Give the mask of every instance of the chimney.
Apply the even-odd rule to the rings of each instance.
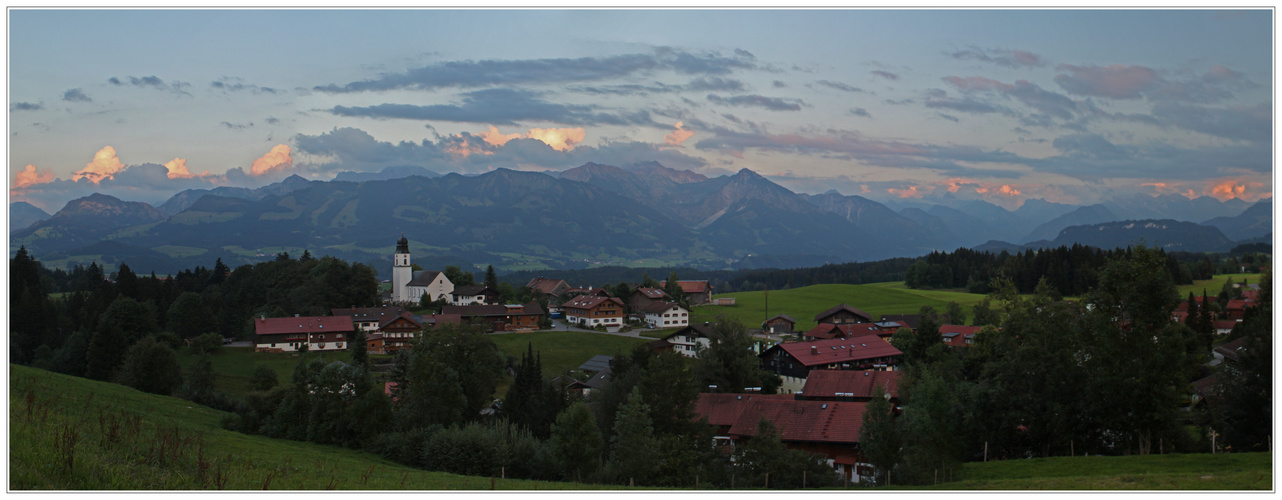
[[[818,351],[816,346],[810,346],[811,351],[811,355],[817,355]]]

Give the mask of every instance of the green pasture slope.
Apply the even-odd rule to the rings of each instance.
[[[118,385],[88,380],[10,364],[9,411],[9,490],[471,490],[626,489],[618,487],[574,483],[500,479],[429,472],[393,463],[369,453],[330,446],[240,434],[221,429],[219,423],[224,413],[179,399],[148,394]]]
[[[527,347],[532,345],[534,351],[540,354],[544,375],[551,378],[564,374],[599,354],[609,355],[613,356],[617,353],[628,353],[637,345],[647,343],[650,339],[621,336],[601,333],[550,330],[527,333],[496,334],[489,337],[504,353],[519,358],[527,352]]]
[[[1195,280],[1193,284],[1189,285],[1181,285],[1176,287],[1181,299],[1186,299],[1190,292],[1199,297],[1202,293],[1204,289],[1209,298],[1214,298],[1219,294],[1226,281],[1231,278],[1234,283],[1242,283],[1244,279],[1249,284],[1259,284],[1262,275],[1258,273],[1247,273],[1243,274],[1237,274],[1215,275],[1209,280]]]
[[[943,313],[950,301],[956,301],[965,308],[969,319],[970,307],[982,300],[984,295],[953,291],[933,290],[915,290],[906,288],[902,281],[859,285],[839,284],[815,285],[793,289],[769,291],[769,311],[766,310],[766,292],[740,292],[716,295],[716,297],[732,297],[736,299],[736,306],[696,306],[692,312],[692,322],[713,321],[721,315],[737,318],[750,328],[757,328],[768,318],[784,312],[798,321],[796,328],[800,331],[806,331],[815,326],[814,316],[833,307],[843,303],[867,312],[876,319],[885,314],[915,314],[924,306],[929,305]]]
[[[254,347],[233,347],[223,346],[211,356],[211,364],[216,375],[215,382],[215,389],[239,398],[250,392],[249,380],[255,368],[259,365],[269,366],[277,375],[277,380],[281,385],[288,384],[296,367],[302,359],[319,358],[327,362],[332,361],[350,362],[350,351],[327,351],[302,354],[254,352]],[[186,371],[197,357],[187,347],[177,349],[180,364]]]
[[[964,480],[929,487],[905,489],[962,490],[1161,490],[1179,491],[1200,490],[1269,490],[1273,488],[1272,463],[1270,452],[1255,453],[1185,454],[1169,454],[1134,456],[1115,456],[1063,457],[998,461],[964,464]]]

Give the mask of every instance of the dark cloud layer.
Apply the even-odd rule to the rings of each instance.
[[[846,92],[864,92],[863,89],[839,82],[835,82],[827,80],[820,80],[815,83],[823,86]]]
[[[722,76],[735,70],[757,67],[753,57],[745,52],[738,53],[733,57],[726,57],[716,52],[695,53],[663,47],[650,53],[597,57],[517,60],[450,61],[412,69],[403,72],[383,74],[376,78],[344,84],[317,85],[314,90],[333,93],[380,91],[403,89],[469,88],[493,86],[556,84],[591,82],[647,74],[651,72],[664,70],[693,75]]]
[[[1027,68],[1043,66],[1045,63],[1040,56],[1027,51],[1006,49],[984,49],[973,46],[948,53],[950,57],[962,60],[973,60],[991,63],[1010,68]]]
[[[600,110],[597,106],[560,104],[543,100],[540,93],[502,88],[481,90],[465,93],[461,104],[437,105],[384,104],[361,107],[336,106],[329,111],[335,115],[380,118],[391,118],[505,125],[514,125],[521,120],[534,120],[577,125],[636,125],[665,126],[654,122],[647,111],[612,112]]]
[[[16,111],[34,111],[43,109],[43,103],[17,102],[11,103],[10,110],[11,112]]]
[[[706,99],[714,104],[744,107],[758,107],[774,111],[799,111],[805,103],[799,99],[772,98],[759,95],[744,95],[732,96],[725,98],[715,94],[709,94]]]
[[[125,78],[128,80],[122,80],[116,77],[109,78],[108,82],[117,86],[121,86],[128,85],[141,88],[149,88],[157,90],[168,91],[178,94],[190,96],[192,95],[184,89],[191,87],[189,83],[180,81],[172,81],[167,83],[162,79],[154,75],[150,76],[139,77],[129,76]]]
[[[65,90],[62,100],[68,102],[92,102],[91,98],[85,94],[78,88]]]

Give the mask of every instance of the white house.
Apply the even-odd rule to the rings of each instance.
[[[656,302],[651,304],[644,309],[645,319],[646,323],[652,328],[684,327],[689,325],[689,311],[677,303],[669,302]]]
[[[673,351],[689,357],[697,357],[697,351],[710,347],[710,338],[711,328],[708,324],[700,325],[696,324],[687,326],[661,339],[673,345]]]
[[[589,295],[580,295],[562,304],[565,312],[567,322],[574,323],[587,327],[594,327],[598,325],[613,326],[619,326],[623,325],[624,309],[624,303],[618,298]]]

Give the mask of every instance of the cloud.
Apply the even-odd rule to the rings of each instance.
[[[47,167],[44,172],[40,173],[35,165],[29,164],[22,170],[15,173],[15,178],[11,190],[15,188],[21,188],[38,184],[42,184],[52,182],[56,177]]]
[[[99,184],[102,180],[112,178],[112,176],[124,168],[124,164],[117,158],[115,149],[110,146],[105,146],[95,154],[93,160],[87,164],[85,168],[72,175],[72,181],[78,181],[84,178],[95,184]]]
[[[43,103],[15,102],[10,106],[10,112],[19,111],[32,111],[39,110],[43,109]]]
[[[905,188],[888,188],[887,192],[899,198],[915,198],[919,199],[923,197],[934,190],[934,188],[930,186],[924,186],[912,185]]]
[[[725,57],[717,52],[691,52],[661,47],[651,53],[629,54],[601,57],[512,60],[450,61],[412,69],[402,72],[385,74],[376,78],[339,85],[331,84],[313,87],[316,91],[338,93],[393,90],[398,89],[422,90],[453,87],[470,88],[494,86],[556,84],[599,81],[620,78],[663,70],[684,74],[724,75],[738,69],[747,69],[757,67],[752,57],[739,53],[734,57]]]
[[[280,120],[274,117],[268,117],[263,121],[269,124],[277,124],[281,121]]]
[[[429,105],[385,104],[363,107],[336,106],[329,111],[335,115],[380,118],[389,118],[476,123],[487,123],[497,125],[516,125],[518,120],[532,120],[571,124],[594,125],[641,125],[658,126],[646,111],[624,112],[600,112],[598,106],[557,104],[542,100],[539,93],[512,89],[486,89],[463,94],[463,103],[456,105]]]
[[[1016,188],[1014,186],[1003,184],[996,192],[1003,195],[1010,197],[1016,197],[1021,195],[1022,193]]]
[[[253,161],[250,171],[250,175],[255,176],[261,176],[274,171],[282,171],[293,165],[293,160],[291,156],[291,149],[288,145],[281,144],[274,146],[267,154]]]
[[[513,139],[518,139],[523,137],[521,133],[509,134],[503,134],[496,128],[498,127],[491,126],[487,132],[481,134],[481,136],[485,142],[495,146],[501,146]]]
[[[108,82],[117,86],[129,85],[141,88],[150,88],[158,90],[162,90],[184,95],[191,96],[192,95],[183,89],[190,87],[189,83],[178,81],[173,81],[167,84],[163,80],[153,75],[142,77],[127,76],[127,82],[115,77],[108,78]]]
[[[170,179],[188,179],[196,177],[210,177],[213,175],[207,170],[200,174],[192,174],[188,169],[186,164],[187,160],[182,158],[174,158],[174,159],[162,165],[167,169],[166,177]]]
[[[899,80],[899,75],[889,72],[881,70],[874,70],[869,72],[875,76],[883,78],[889,80]]]
[[[695,91],[740,91],[744,90],[745,86],[743,82],[735,79],[730,79],[713,76],[711,77],[703,77],[692,81],[684,86],[684,90]]]
[[[574,148],[576,144],[580,143],[585,139],[586,135],[585,129],[581,128],[549,128],[547,129],[535,128],[529,131],[528,137],[534,139],[541,141],[557,151],[566,151]]]
[[[856,116],[865,117],[872,117],[867,110],[863,108],[853,108],[849,110],[849,114]]]
[[[679,121],[674,124],[675,129],[672,133],[665,136],[665,144],[671,146],[678,146],[696,134],[694,131],[684,128],[684,122]]]
[[[846,92],[864,92],[862,89],[848,85],[843,83],[826,80],[820,80],[815,83],[828,87]]]
[[[1048,125],[1049,117],[1067,121],[1076,118],[1082,110],[1076,102],[1064,95],[1048,91],[1026,80],[1017,80],[1014,85],[982,77],[965,77],[949,76],[942,79],[965,94],[993,93],[1014,99],[1032,108],[1044,116],[1021,116],[1022,120],[1028,125]],[[976,102],[951,103],[962,107],[973,106],[975,110],[982,109],[982,103]],[[1015,111],[994,106],[994,110],[1001,110],[1008,114],[1015,115]]]
[[[759,107],[770,110],[777,111],[799,111],[804,103],[804,101],[797,99],[772,98],[759,95],[741,95],[724,98],[715,94],[708,94],[707,99],[715,104],[744,107]]]
[[[1055,75],[1055,81],[1068,92],[1072,94],[1119,99],[1139,99],[1144,91],[1153,88],[1161,82],[1156,72],[1150,68],[1136,65],[1080,66],[1063,64],[1058,66],[1057,70],[1067,72]]]
[[[62,100],[68,102],[92,102],[91,98],[83,93],[79,88],[65,90]]]
[[[219,123],[226,128],[231,129],[244,129],[252,127],[254,123],[250,122],[247,124],[235,124],[228,122],[224,121]]]
[[[1040,56],[1026,51],[1005,49],[983,49],[973,46],[947,54],[954,58],[964,60],[975,60],[1012,68],[1027,68],[1043,66],[1045,63]]]
[[[787,86],[788,85],[784,82],[779,80],[774,80],[772,84],[773,89],[774,88],[786,88]]]
[[[992,113],[1002,110],[996,106],[970,97],[960,98],[949,97],[945,91],[937,91],[929,94],[924,103],[928,108],[936,108],[949,109],[962,112],[971,113]]]
[[[210,86],[215,89],[231,92],[249,91],[255,94],[259,94],[266,93],[275,95],[284,92],[283,90],[251,84],[240,83],[239,81],[232,81],[240,79],[233,79],[225,77],[219,80],[211,82]]]
[[[1205,134],[1235,140],[1265,143],[1273,140],[1272,108],[1268,102],[1250,106],[1216,108],[1159,102],[1153,106],[1153,115],[1160,123]]]

